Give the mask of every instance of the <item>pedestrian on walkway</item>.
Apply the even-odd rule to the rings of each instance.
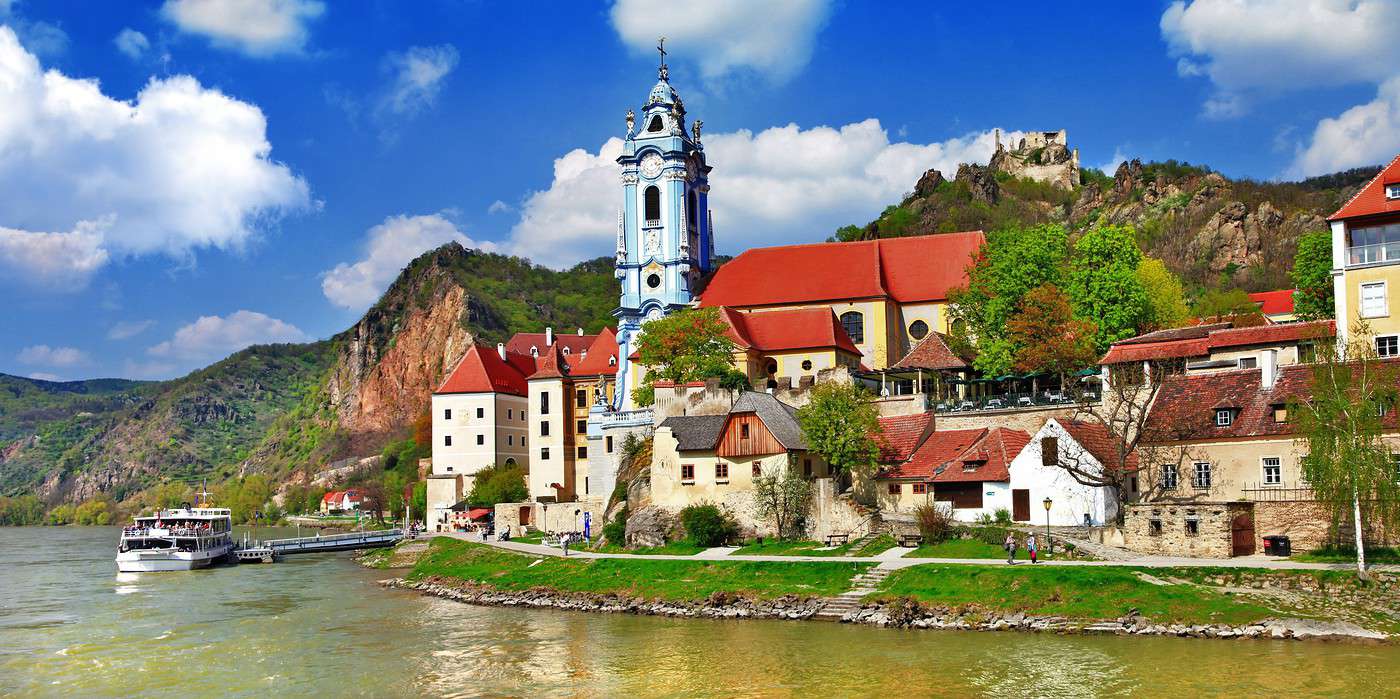
[[[564,558],[568,556],[568,547],[570,539],[570,535],[568,533],[560,535],[560,543]]]
[[[1008,554],[1007,564],[1014,564],[1014,558],[1017,546],[1017,543],[1014,534],[1009,531],[1003,545]]]
[[[1026,541],[1026,545],[1030,560],[1033,564],[1037,563],[1037,550],[1038,550],[1036,538],[1034,532],[1028,535]]]

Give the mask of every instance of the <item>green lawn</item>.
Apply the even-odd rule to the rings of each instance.
[[[630,549],[610,543],[587,550],[603,553],[616,553],[650,555],[662,555],[691,556],[705,550],[705,547],[697,546],[685,540],[681,540],[654,547],[641,547]]]
[[[701,600],[718,591],[765,599],[791,594],[807,596],[831,596],[847,590],[852,576],[871,567],[869,563],[778,563],[774,562],[629,559],[595,559],[544,557],[509,552],[478,544],[440,537],[432,540],[429,551],[407,575],[411,580],[432,577],[478,582],[508,591],[546,588],[571,592],[614,593],[672,601]]]
[[[1007,553],[999,546],[991,544],[975,539],[951,539],[938,543],[923,543],[905,557],[990,559],[1005,558]],[[1017,559],[1028,560],[1024,550],[1018,550]]]
[[[1293,554],[1289,560],[1305,562],[1334,563],[1356,563],[1356,552],[1354,548],[1348,547],[1325,547],[1311,551]],[[1400,550],[1386,547],[1365,548],[1366,564],[1400,564]]]
[[[895,540],[890,535],[881,535],[857,549],[852,550],[854,543],[826,549],[824,542],[797,540],[766,540],[761,543],[749,543],[730,555],[739,556],[772,555],[781,556],[807,556],[840,557],[848,555],[859,557],[873,556],[896,546]]]
[[[1146,617],[1158,623],[1246,623],[1274,616],[1276,612],[1254,603],[1194,585],[1156,585],[1139,578],[1131,568],[1120,567],[1034,567],[1027,565],[998,567],[927,564],[895,571],[872,598],[912,597],[920,601],[945,607],[971,606],[986,610],[1060,616],[1076,619],[1115,619],[1135,608]],[[1171,571],[1151,570],[1151,575],[1166,577]]]

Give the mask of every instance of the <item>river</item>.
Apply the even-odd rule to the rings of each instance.
[[[293,556],[273,565],[226,566],[192,573],[116,574],[113,559],[118,530],[112,527],[0,528],[0,696],[497,696],[676,697],[912,695],[1187,696],[1221,693],[1286,696],[1392,696],[1400,685],[1400,647],[1275,641],[1224,641],[888,630],[810,622],[683,620],[549,611],[473,607],[377,586],[386,573],[361,568],[346,553]]]

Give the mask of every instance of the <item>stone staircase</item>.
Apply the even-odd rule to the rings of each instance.
[[[872,541],[880,536],[880,532],[876,531],[872,531],[852,542],[847,551],[842,554],[842,557],[855,557],[859,550]]]
[[[851,589],[835,597],[827,598],[820,610],[813,615],[814,620],[841,622],[847,614],[860,608],[863,597],[876,591],[880,583],[891,574],[891,570],[878,567],[873,567],[854,576],[851,581]]]

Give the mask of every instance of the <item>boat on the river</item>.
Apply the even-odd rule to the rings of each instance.
[[[226,559],[234,549],[232,534],[231,511],[226,508],[191,506],[186,504],[178,508],[158,511],[153,515],[135,517],[132,525],[123,528],[116,558],[118,572],[149,572],[193,570]]]

